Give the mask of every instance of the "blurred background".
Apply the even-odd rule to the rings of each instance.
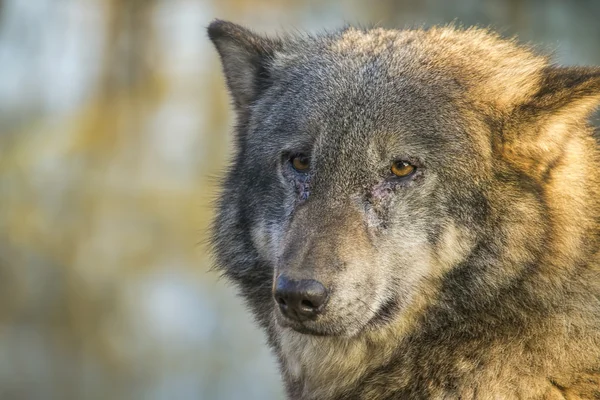
[[[397,27],[456,22],[489,26],[552,50],[561,64],[600,64],[600,1],[486,1],[464,0],[379,1],[155,0],[0,0],[0,399],[282,399],[283,394],[274,359],[234,290],[209,269],[210,260],[202,243],[211,215],[217,180],[233,141],[230,133],[233,117],[217,57],[204,31],[212,18],[229,19],[267,33],[288,29],[340,28],[345,22]]]

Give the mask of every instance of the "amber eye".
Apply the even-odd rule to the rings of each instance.
[[[309,161],[308,157],[302,155],[292,156],[291,161],[292,165],[295,170],[301,172],[305,172],[309,169],[310,165],[310,161]]]
[[[392,164],[391,169],[391,171],[395,176],[400,177],[407,177],[411,175],[416,169],[416,167],[405,161],[396,161]]]

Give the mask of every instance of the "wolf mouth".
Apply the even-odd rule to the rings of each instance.
[[[400,308],[400,302],[396,299],[390,299],[381,305],[376,314],[363,325],[357,329],[357,327],[343,327],[337,326],[333,329],[327,327],[309,326],[306,324],[315,325],[314,321],[296,322],[291,320],[280,315],[276,317],[277,324],[281,327],[293,330],[302,334],[314,336],[345,336],[344,332],[349,328],[355,332],[352,336],[366,330],[372,330],[381,328],[392,321]],[[342,332],[339,331],[341,327]]]
[[[292,326],[294,327],[289,326],[288,328],[293,330],[298,333],[306,335],[315,336],[325,337],[326,336],[339,336],[334,334],[330,333],[323,332],[321,331],[308,328],[302,325],[298,325],[300,326]]]
[[[292,330],[302,334],[314,336],[338,336],[332,332],[328,332],[324,329],[319,329],[316,327],[310,327],[305,324],[305,322],[296,322],[282,316],[278,315],[276,318],[276,322],[280,327]]]

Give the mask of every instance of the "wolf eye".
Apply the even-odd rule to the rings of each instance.
[[[299,172],[307,172],[310,166],[310,162],[309,158],[303,155],[295,155],[297,156],[293,156],[290,160],[294,169]]]
[[[395,176],[400,177],[407,177],[411,175],[416,171],[416,167],[405,161],[400,160],[392,163],[391,170],[391,171]]]

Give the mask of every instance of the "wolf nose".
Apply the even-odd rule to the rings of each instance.
[[[289,318],[301,321],[309,319],[314,319],[322,310],[327,300],[328,294],[324,285],[317,281],[312,279],[296,280],[289,279],[285,276],[281,276],[277,279],[274,293],[274,297],[279,306],[282,313]]]

